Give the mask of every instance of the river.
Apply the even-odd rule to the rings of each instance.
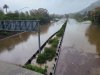
[[[6,39],[0,41],[0,59],[1,61],[5,61],[11,63],[21,65],[25,64],[28,59],[37,51],[39,47],[38,46],[38,36],[37,32],[26,32],[24,33],[10,37]],[[40,34],[41,41],[41,45],[54,33],[59,30],[64,23],[65,21],[65,19],[61,19],[60,21],[52,23],[46,25],[42,25],[40,28],[41,34],[40,32],[41,36]]]

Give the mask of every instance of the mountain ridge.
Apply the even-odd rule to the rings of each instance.
[[[95,2],[91,4],[91,5],[84,9],[79,12],[79,13],[84,14],[84,13],[92,10],[96,8],[96,7],[100,7],[100,0],[99,0]]]

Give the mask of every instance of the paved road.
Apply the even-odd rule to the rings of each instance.
[[[89,52],[85,52],[81,50],[79,50],[79,49],[75,47],[76,46],[68,43],[68,42],[73,40],[69,40],[67,34],[68,36],[68,32],[67,31],[69,30],[66,30],[63,41],[60,55],[57,66],[55,75],[100,75],[100,58],[97,54]],[[69,39],[72,35],[70,33]],[[68,39],[67,41],[65,40]]]
[[[12,64],[10,64],[0,61],[0,75],[41,75],[43,74],[36,73],[36,72],[25,69]]]

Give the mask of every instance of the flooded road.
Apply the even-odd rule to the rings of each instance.
[[[91,25],[92,24],[88,21],[87,21],[80,23],[73,19],[69,19],[65,33],[62,45],[60,57],[58,61],[57,69],[56,70],[56,74],[54,75],[100,75],[100,55],[99,57],[100,53],[100,27],[95,27],[97,26]]]
[[[18,64],[22,65],[26,63],[26,62],[38,49],[38,34],[36,32],[32,32],[28,33],[30,32],[26,32],[21,34],[5,39],[0,41],[0,60],[3,61],[10,62],[8,63]],[[59,30],[65,21],[65,19],[61,19],[60,21],[46,25],[44,25],[40,27],[41,29],[41,45],[54,33]]]

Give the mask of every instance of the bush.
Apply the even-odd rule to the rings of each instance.
[[[57,47],[59,42],[58,38],[53,38],[55,39],[51,39],[49,42],[49,44],[53,45],[51,46],[55,48]]]
[[[56,54],[56,48],[50,47],[52,48],[45,48],[43,53],[38,55],[38,57],[36,61],[38,64],[42,64],[46,63],[47,60],[51,61],[55,56]]]
[[[58,39],[57,41],[56,41],[52,43],[52,47],[57,48],[59,41]]]
[[[46,55],[45,57],[44,53],[40,54],[39,54],[36,61],[38,64],[42,64],[46,63]]]
[[[58,40],[58,38],[54,38],[49,40],[49,44],[50,44]]]
[[[45,48],[44,53],[45,57],[46,55],[46,60],[52,61],[51,60],[55,57],[56,51],[56,49],[54,48]]]
[[[30,65],[25,65],[24,68],[37,72],[44,74],[45,74],[46,70],[47,71],[46,67],[45,69],[43,69],[40,67],[39,67],[29,64]]]

